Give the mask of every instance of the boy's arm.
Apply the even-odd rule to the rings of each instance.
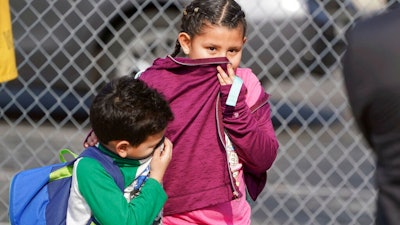
[[[133,199],[128,203],[123,194],[114,181],[114,180],[96,160],[88,158],[82,158],[77,165],[77,177],[79,190],[91,209],[93,215],[100,224],[151,224],[162,208],[166,201],[167,197],[160,183],[150,177],[143,186],[140,195]]]

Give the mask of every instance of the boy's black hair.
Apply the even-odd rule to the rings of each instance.
[[[90,120],[92,128],[100,143],[106,144],[110,141],[117,140],[127,140],[132,146],[137,146],[144,142],[148,136],[153,135],[162,131],[166,128],[169,121],[173,120],[173,114],[169,106],[168,102],[164,99],[162,95],[155,90],[150,88],[142,81],[129,76],[125,76],[112,81],[105,86],[95,98],[90,109]]]
[[[245,18],[245,14],[240,5],[234,0],[193,0],[183,11],[181,22],[181,32],[185,32],[189,34],[190,37],[200,34],[204,26],[208,24],[211,25],[215,25],[227,27],[232,29],[236,28],[240,25],[243,26],[243,35],[247,34],[246,33],[247,27],[247,23]],[[174,57],[178,55],[181,49],[180,44],[177,40],[174,52],[172,55]]]

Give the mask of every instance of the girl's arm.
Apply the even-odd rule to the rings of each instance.
[[[90,130],[85,139],[83,144],[84,148],[86,148],[90,146],[95,146],[98,142],[97,136],[95,134],[93,130]]]
[[[231,85],[227,85],[221,86],[221,102],[223,118],[223,124],[228,133],[231,140],[234,144],[237,153],[242,162],[249,170],[256,174],[263,173],[270,168],[277,155],[278,143],[271,120],[271,110],[268,101],[268,95],[263,90],[256,76],[250,70],[249,69],[250,73],[246,73],[245,76],[238,76],[243,78],[244,84],[240,91],[237,103],[235,107],[227,106],[225,103],[229,93]],[[252,112],[247,102],[256,102],[254,106],[260,106]],[[247,86],[251,86],[248,90]],[[251,99],[257,99],[252,101]]]

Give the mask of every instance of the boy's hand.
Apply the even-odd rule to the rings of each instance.
[[[150,166],[150,173],[149,177],[150,177],[156,180],[160,183],[162,183],[163,177],[168,166],[172,158],[172,151],[173,145],[171,141],[167,138],[165,138],[164,143],[164,145],[162,145],[155,150],[152,159]],[[163,148],[161,147],[164,146]]]
[[[228,74],[223,70],[221,66],[217,66],[217,70],[218,72],[217,76],[219,81],[221,85],[231,85],[233,82],[235,78],[235,72],[231,64],[228,64],[227,66],[227,70]]]

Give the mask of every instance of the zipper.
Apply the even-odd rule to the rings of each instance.
[[[222,137],[220,124],[219,109],[218,105],[219,103],[220,97],[218,94],[216,102],[216,118],[218,133],[219,138],[224,147],[226,153],[226,144],[223,137]],[[235,183],[229,163],[228,154],[226,154],[227,165],[230,179],[230,182],[234,199],[236,199],[239,197],[239,193],[236,188],[237,187]],[[264,100],[258,104],[251,107],[251,113],[253,113],[263,106],[268,103],[269,96]],[[223,134],[229,136],[225,130],[225,128]]]
[[[219,138],[224,147],[227,163],[227,167],[229,174],[230,182],[234,199],[236,199],[239,197],[239,193],[236,188],[236,184],[235,184],[231,169],[230,168],[229,162],[228,155],[226,152],[226,144],[223,138],[222,137],[220,124],[219,115],[218,105],[220,97],[219,98],[219,94],[217,97],[216,104],[216,118],[218,133]],[[223,133],[226,135],[228,134]]]
[[[265,100],[262,100],[264,101],[260,103],[251,107],[251,109],[250,107],[251,113],[253,113],[263,106],[268,103],[269,99],[269,95]]]

